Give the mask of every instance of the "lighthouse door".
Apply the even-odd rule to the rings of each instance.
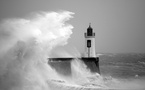
[[[87,47],[90,48],[91,46],[91,40],[87,40]]]

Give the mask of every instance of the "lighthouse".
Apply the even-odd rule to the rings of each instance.
[[[92,29],[91,24],[90,22],[88,29],[87,27],[87,31],[88,32],[84,33],[85,41],[85,50],[84,57],[89,57],[87,58],[92,57],[96,57],[95,46],[95,33],[93,31],[93,27]]]
[[[99,58],[100,57],[96,56],[95,45],[95,33],[93,31],[93,27],[92,29],[91,24],[90,22],[88,29],[87,27],[87,32],[84,33],[85,41],[85,50],[84,55],[81,60],[84,61],[85,65],[86,63],[87,68],[89,68],[91,72],[95,72],[96,74],[96,72],[100,74],[99,63]]]

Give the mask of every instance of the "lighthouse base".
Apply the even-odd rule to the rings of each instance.
[[[53,68],[60,74],[70,76],[72,72],[71,69],[71,61],[75,59],[76,58],[48,58],[48,64]],[[91,72],[95,73],[99,73],[100,75],[99,62],[99,58],[97,57],[92,57],[86,58],[88,57],[86,57],[79,58],[80,60],[84,62],[88,69],[90,69]]]

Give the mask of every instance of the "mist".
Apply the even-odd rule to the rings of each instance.
[[[33,16],[25,18],[18,18],[6,19],[2,21],[1,20],[0,27],[0,90],[49,90],[49,88],[46,81],[47,80],[55,78],[56,79],[60,79],[60,78],[54,70],[47,64],[50,51],[55,47],[60,45],[64,45],[67,44],[68,39],[72,33],[71,28],[72,30],[73,26],[65,23],[65,22],[71,18],[73,13],[71,12],[64,11],[62,12],[44,12],[36,13]]]

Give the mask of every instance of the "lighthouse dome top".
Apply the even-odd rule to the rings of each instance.
[[[90,23],[88,28],[86,29],[89,30],[93,30],[91,26],[91,23]]]

